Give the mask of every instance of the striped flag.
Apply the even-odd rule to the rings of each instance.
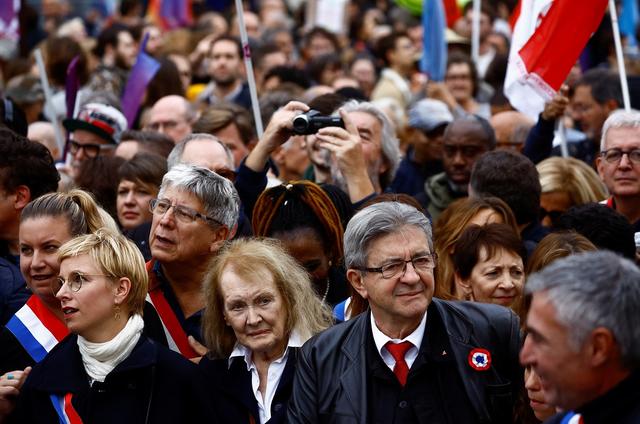
[[[135,63],[130,73],[121,99],[122,111],[127,120],[130,129],[133,125],[135,120],[143,98],[147,86],[151,80],[160,68],[160,63],[149,55],[145,53],[145,49],[148,38],[147,34],[142,43]]]
[[[431,80],[438,81],[443,81],[446,69],[447,55],[447,48],[445,36],[446,20],[442,0],[424,0],[422,17],[423,29],[423,52],[420,64],[420,71],[428,75]]]
[[[517,21],[513,37],[504,89],[505,93],[513,107],[535,119],[543,109],[546,102],[550,101],[560,87],[594,31],[598,28],[608,4],[608,0],[591,0],[586,8],[583,0],[522,0],[520,15]]]

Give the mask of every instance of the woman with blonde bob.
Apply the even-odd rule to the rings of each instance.
[[[458,300],[463,297],[455,283],[454,276],[454,266],[452,257],[454,252],[454,246],[466,228],[471,225],[486,225],[490,223],[503,223],[509,225],[518,234],[518,229],[514,215],[508,205],[498,198],[489,197],[487,198],[467,198],[456,200],[441,214],[434,227],[434,248],[438,258],[436,274],[435,296],[446,300]]]
[[[67,422],[65,416],[76,422],[109,423],[176,422],[200,422],[202,408],[193,385],[196,374],[192,364],[144,335],[142,313],[148,286],[148,278],[143,258],[136,246],[121,235],[102,228],[94,233],[80,236],[62,245],[59,250],[60,269],[59,276],[51,285],[52,291],[60,302],[66,325],[72,334],[59,343],[41,362],[34,366],[23,387],[14,416],[15,422],[36,423]]]
[[[222,405],[218,410],[224,416],[217,416],[220,422],[247,423],[284,423],[289,398],[291,394],[298,348],[308,339],[330,326],[332,322],[331,310],[321,300],[313,289],[308,273],[286,252],[278,241],[273,239],[244,239],[232,242],[221,252],[212,266],[205,282],[206,307],[203,319],[203,336],[210,353],[199,364],[210,386],[204,392],[211,393],[210,401]]]
[[[556,219],[564,212],[573,206],[602,201],[607,197],[607,189],[595,171],[583,161],[570,157],[565,158],[559,157],[550,157],[536,165],[541,186],[540,211],[540,217],[542,225],[549,227],[553,226]]]

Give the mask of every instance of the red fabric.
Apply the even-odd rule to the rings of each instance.
[[[443,0],[443,4],[445,12],[447,24],[448,28],[452,28],[457,20],[462,16],[456,0]]]
[[[409,370],[408,365],[405,360],[405,355],[408,350],[413,346],[410,342],[407,341],[399,343],[388,342],[385,346],[396,362],[393,371],[401,385],[405,386]]]
[[[529,74],[534,75],[541,85],[545,86],[552,90],[551,95],[557,92],[589,39],[598,27],[605,13],[608,4],[608,0],[594,0],[589,3],[589,7],[585,7],[584,0],[564,0],[553,2],[547,14],[542,18],[539,26],[519,52]]]
[[[72,405],[72,393],[67,393],[64,398],[64,411],[69,420],[69,424],[82,424],[83,422],[79,415]]]
[[[68,329],[63,321],[62,321],[52,312],[47,308],[37,296],[32,295],[27,302],[27,304],[33,312],[40,320],[45,327],[51,332],[58,342],[65,338],[69,333]]]
[[[522,4],[522,0],[519,0],[511,15],[509,19],[509,24],[512,30],[516,29],[515,28],[516,23],[520,15]]]

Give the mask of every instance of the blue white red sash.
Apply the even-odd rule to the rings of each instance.
[[[82,420],[77,412],[74,408],[72,404],[72,393],[68,393],[63,396],[54,394],[50,395],[50,398],[58,416],[60,424],[82,424]]]
[[[561,424],[584,424],[584,421],[581,415],[574,412],[570,411],[564,417],[561,422]]]
[[[147,263],[147,270],[149,275],[150,287],[146,300],[152,304],[157,312],[161,321],[167,340],[170,349],[179,353],[188,359],[194,358],[199,356],[189,344],[187,335],[174,312],[166,299],[158,281],[154,269],[153,269],[155,261],[152,260]]]
[[[24,306],[19,310],[15,314],[6,325],[7,329],[12,332],[21,345],[36,362],[40,362],[52,348],[56,346],[69,332],[63,321],[62,321],[51,312],[37,296],[32,295]]]

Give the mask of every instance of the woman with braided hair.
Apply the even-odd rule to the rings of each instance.
[[[252,218],[253,232],[257,236],[278,238],[287,250],[310,274],[315,291],[324,302],[333,306],[348,296],[348,285],[342,265],[343,255],[343,227],[340,216],[331,199],[320,186],[308,181],[295,181],[275,187],[263,192],[255,205]]]

